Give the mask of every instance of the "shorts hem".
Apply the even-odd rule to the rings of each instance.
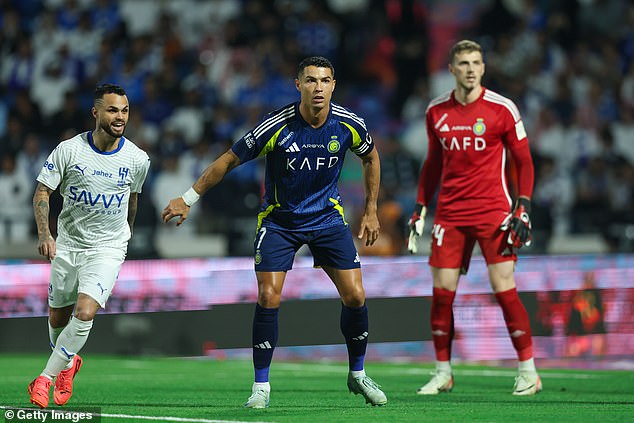
[[[255,271],[258,272],[287,272],[291,270],[293,269],[291,268],[284,269],[274,268],[257,268],[256,266]]]
[[[349,270],[362,268],[361,267],[360,263],[355,266],[340,266],[325,264],[321,263],[323,264],[314,264],[313,267],[316,268],[323,268],[324,266],[332,268],[338,270]]]
[[[92,295],[89,292],[79,291],[78,292],[79,295],[80,293],[90,297],[92,299],[99,304],[99,306],[103,309],[105,309],[105,307],[107,300],[102,303],[101,301],[97,299]]]
[[[509,261],[513,261],[516,262],[518,258],[517,257],[515,254],[511,256],[498,256],[492,259],[491,261],[487,261],[485,257],[485,261],[487,264],[494,264],[501,263]]]

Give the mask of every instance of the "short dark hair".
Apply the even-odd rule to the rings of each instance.
[[[328,68],[332,71],[333,79],[335,72],[334,67],[330,61],[326,58],[321,56],[314,56],[303,59],[299,64],[297,70],[297,75],[299,79],[303,73],[305,68],[309,66],[313,66],[323,68]]]
[[[116,94],[121,96],[125,96],[126,94],[125,90],[121,86],[113,84],[105,83],[97,86],[94,92],[94,100],[102,99],[105,94]]]

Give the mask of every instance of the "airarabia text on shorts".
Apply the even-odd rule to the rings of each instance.
[[[40,422],[44,423],[49,422],[69,422],[78,423],[84,421],[89,421],[92,423],[96,423],[100,422],[100,414],[91,411],[67,410],[50,410],[28,409],[6,409],[4,412],[5,422]]]

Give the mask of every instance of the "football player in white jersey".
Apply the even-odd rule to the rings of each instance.
[[[30,402],[42,408],[48,407],[51,384],[54,379],[54,400],[57,405],[64,405],[71,398],[73,380],[83,363],[78,353],[85,343],[93,323],[94,316],[100,307],[104,307],[111,293],[125,257],[137,210],[137,201],[150,166],[149,156],[123,135],[128,119],[130,106],[124,89],[116,85],[105,84],[96,87],[92,112],[96,122],[95,130],[82,133],[59,143],[46,160],[37,179],[38,183],[33,199],[34,214],[38,232],[38,249],[40,254],[52,262],[48,297],[49,307],[49,334],[52,353],[43,371],[28,387]],[[58,220],[58,237],[54,239],[49,228],[49,197],[57,187],[64,201]]]

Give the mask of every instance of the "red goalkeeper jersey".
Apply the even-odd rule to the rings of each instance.
[[[499,224],[510,211],[512,206],[506,175],[506,166],[510,151],[517,169],[517,194],[530,198],[533,190],[534,171],[526,134],[518,109],[511,100],[483,87],[483,92],[475,102],[465,105],[456,102],[452,91],[431,101],[426,112],[426,122],[429,141],[429,152],[421,171],[417,201],[427,206],[440,185],[435,218],[435,224],[468,225],[486,223]]]

